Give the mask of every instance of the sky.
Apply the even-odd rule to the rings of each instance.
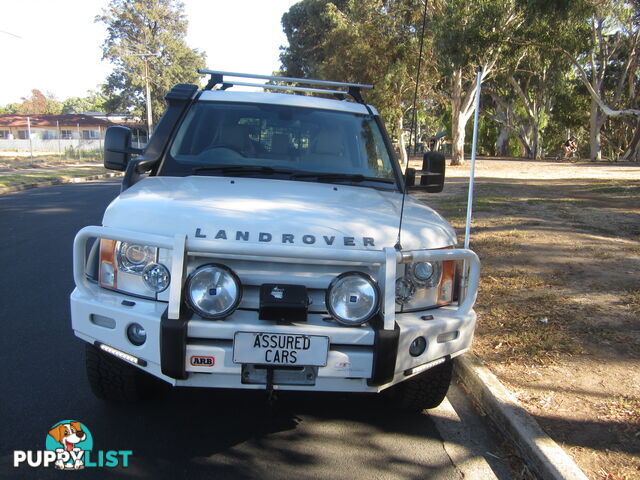
[[[17,0],[6,3],[0,16],[0,106],[19,101],[35,88],[60,100],[76,96],[84,96],[88,90],[95,89],[103,82],[111,70],[110,63],[102,61],[101,45],[106,37],[106,29],[103,23],[95,23],[94,19],[107,4],[109,0]],[[298,0],[183,0],[186,15],[189,22],[187,40],[189,46],[207,53],[207,65],[209,69],[264,74],[269,74],[279,67],[279,47],[288,44],[280,22],[281,16]]]

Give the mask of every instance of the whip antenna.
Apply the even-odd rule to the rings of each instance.
[[[474,179],[477,145],[478,127],[480,103],[480,96],[483,70],[480,66],[477,71],[477,79],[475,105],[473,138],[472,143],[472,152],[470,174],[468,193],[467,214],[466,218],[465,235],[464,248],[469,249],[470,233],[472,214],[472,210],[474,191]]]
[[[416,122],[416,112],[417,95],[418,91],[422,58],[427,11],[427,0],[425,0],[421,33],[420,40],[420,44],[418,62],[416,77],[416,84],[414,92],[413,105],[413,115],[409,139],[411,146],[411,139],[414,133],[414,129]],[[399,226],[398,230],[397,241],[395,249],[399,251],[402,249],[401,242],[401,235],[403,215],[404,208],[407,189],[406,180],[406,172],[409,167],[409,156],[407,151],[407,160],[405,168],[403,191],[401,206]],[[414,154],[416,148],[417,140],[417,128],[413,145]],[[399,135],[403,135],[401,131]]]

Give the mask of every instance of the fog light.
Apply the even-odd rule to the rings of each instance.
[[[127,336],[130,342],[136,346],[140,346],[145,343],[147,335],[145,330],[140,324],[136,323],[131,323],[127,328]]]
[[[421,355],[425,351],[427,344],[425,337],[418,337],[414,339],[409,348],[410,355],[416,357]]]

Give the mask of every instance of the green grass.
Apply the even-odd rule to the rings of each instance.
[[[621,194],[617,196],[625,196],[636,197],[640,196],[640,184],[637,182],[625,182],[615,181],[607,184],[600,185],[590,188],[591,192],[602,194]]]
[[[4,187],[16,185],[38,183],[36,182],[48,181],[65,178],[83,177],[107,173],[102,165],[93,167],[79,167],[52,169],[48,171],[36,172],[14,173],[6,175],[0,175],[0,187]]]

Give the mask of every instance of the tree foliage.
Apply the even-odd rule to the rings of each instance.
[[[107,99],[104,105],[108,111],[127,110],[143,118],[145,110],[145,88],[147,77],[150,85],[154,121],[160,116],[164,109],[164,95],[175,83],[197,83],[199,76],[196,69],[205,67],[205,54],[189,47],[185,41],[187,25],[183,4],[175,0],[110,0],[108,7],[95,19],[107,25],[107,37],[103,44],[103,58],[109,60],[114,66],[114,70],[107,78],[104,90]]]
[[[418,98],[418,117],[424,129],[437,131],[445,127],[450,133],[453,164],[463,159],[470,117],[474,110],[476,69],[482,67],[484,118],[481,123],[480,144],[485,151],[506,154],[514,150],[525,156],[557,155],[568,135],[577,135],[582,152],[598,159],[602,150],[609,158],[622,156],[637,160],[640,156],[640,73],[640,1],[627,0],[429,0],[426,47]],[[338,79],[374,83],[376,88],[366,99],[379,106],[398,141],[407,130],[417,66],[417,45],[423,1],[350,0],[302,0],[291,7],[281,21],[289,42],[281,54],[282,71],[288,75]]]
[[[283,49],[281,56],[282,70],[285,75],[338,79],[354,82],[375,84],[376,89],[366,92],[366,99],[377,106],[389,125],[393,125],[393,134],[399,141],[401,154],[405,153],[404,146],[406,118],[411,118],[411,109],[416,83],[416,77],[419,54],[419,35],[421,27],[423,3],[419,0],[349,0],[339,1],[317,0],[304,0],[292,6],[281,20],[290,45]],[[418,88],[419,98],[426,102],[435,83],[435,77],[428,62],[423,62],[424,67]],[[424,46],[423,58],[429,58],[430,45],[428,41]]]
[[[102,92],[96,91],[89,91],[87,96],[83,97],[70,97],[62,102],[62,113],[82,113],[92,111],[104,111],[105,109],[106,98]]]
[[[11,113],[27,115],[50,114],[57,114],[62,113],[62,103],[56,100],[54,96],[50,94],[47,96],[37,89],[33,89],[30,97],[23,97],[21,103],[15,103],[7,105],[1,109],[2,113]]]

